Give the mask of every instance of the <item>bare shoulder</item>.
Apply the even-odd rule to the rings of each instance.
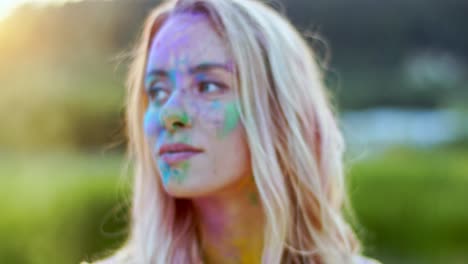
[[[382,264],[382,263],[374,259],[369,258],[364,256],[358,255],[353,258],[353,263],[356,264]]]

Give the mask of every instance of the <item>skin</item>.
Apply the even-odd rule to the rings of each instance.
[[[149,101],[144,121],[144,128],[166,192],[176,198],[187,198],[192,200],[196,214],[198,235],[201,242],[204,263],[260,263],[263,243],[263,231],[264,219],[252,173],[249,151],[244,127],[240,119],[238,108],[239,99],[232,84],[235,77],[231,57],[223,41],[203,15],[187,14],[180,14],[170,18],[160,30],[153,40],[150,48],[145,77],[145,84]],[[171,166],[163,161],[157,154],[162,144],[181,142],[200,148],[203,152],[175,165]]]

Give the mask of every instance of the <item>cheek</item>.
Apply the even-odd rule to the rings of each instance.
[[[218,135],[222,138],[226,137],[227,135],[231,134],[231,132],[235,130],[235,129],[238,125],[239,121],[239,112],[237,109],[235,102],[231,102],[226,104],[224,108],[223,119],[222,127],[221,128],[219,132],[218,130]]]
[[[159,117],[158,111],[152,107],[150,107],[145,114],[144,119],[143,125],[145,134],[148,136],[152,136],[156,135],[158,131]]]
[[[211,134],[215,134],[217,138],[222,139],[233,132],[238,125],[240,120],[239,115],[235,102],[225,102],[214,101],[206,105],[201,106],[195,103],[192,104],[192,109],[194,114],[205,129]]]
[[[193,101],[189,103],[191,114],[197,122],[201,129],[202,128],[204,133],[211,134],[218,130],[218,128],[222,126],[224,115],[223,117],[223,113],[221,104],[217,101],[211,102],[209,103],[205,102],[201,103],[196,101]]]

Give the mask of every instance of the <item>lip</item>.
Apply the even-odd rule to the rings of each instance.
[[[203,150],[187,144],[179,143],[175,143],[171,144],[166,144],[162,145],[159,149],[158,154],[162,160],[166,162],[167,164],[172,165],[185,160],[189,159],[194,156],[203,152]]]

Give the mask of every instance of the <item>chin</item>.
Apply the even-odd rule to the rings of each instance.
[[[181,198],[186,199],[204,197],[217,194],[223,191],[226,187],[231,184],[224,182],[210,185],[190,182],[186,182],[180,183],[176,181],[169,181],[164,187],[167,194],[175,198]]]
[[[194,198],[207,195],[213,192],[213,190],[210,190],[206,188],[206,186],[201,188],[200,186],[191,186],[184,184],[186,185],[173,181],[171,181],[164,186],[165,191],[171,196],[175,198],[184,198],[188,199],[190,198]]]

